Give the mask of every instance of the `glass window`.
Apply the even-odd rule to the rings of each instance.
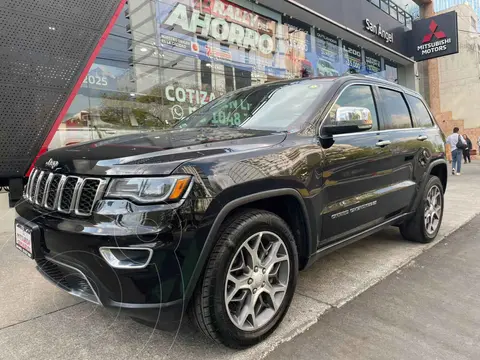
[[[406,14],[406,24],[407,28],[412,29],[412,17],[408,14]]]
[[[398,8],[397,7],[393,2],[390,2],[390,15],[396,19],[398,18],[397,15]]]
[[[257,87],[252,87],[232,92],[209,103],[180,122],[176,127],[180,128],[211,127],[236,127],[252,129],[283,131],[296,127],[313,116],[315,104],[331,85],[331,80],[302,80],[294,82],[265,84]]]
[[[251,72],[244,70],[236,69],[235,73],[236,87],[238,89],[250,86],[252,85],[252,81]]]
[[[169,128],[201,107],[224,94],[252,85],[285,78],[287,70],[286,53],[291,55],[288,65],[295,70],[301,69],[301,65],[308,62],[305,55],[308,51],[310,38],[308,32],[289,35],[288,30],[284,33],[279,30],[283,15],[255,4],[256,11],[245,2],[243,7],[227,0],[205,1],[168,0],[156,1],[130,0],[124,9],[129,15],[122,12],[70,107],[49,148],[57,147],[129,133]],[[282,35],[292,43],[295,51],[277,52]],[[203,21],[208,17],[218,21]]]
[[[312,51],[311,46],[311,25],[305,23],[289,16],[283,16],[282,20],[283,24],[279,30],[285,40],[281,41],[280,53],[284,55],[284,65],[288,78],[299,78],[310,77],[314,75],[313,67],[309,57]]]
[[[380,0],[370,0],[370,2],[378,7],[380,7]]]
[[[391,129],[412,128],[410,113],[404,98],[402,94],[399,92],[383,88],[379,89],[382,99],[383,106],[385,113],[383,121],[385,129]]]
[[[209,62],[201,60],[201,78],[202,88],[206,90],[208,87],[212,88],[212,63],[208,61]]]
[[[381,0],[380,8],[385,12],[388,14],[389,12],[389,5],[388,0]]]
[[[385,79],[389,81],[394,83],[398,83],[398,70],[397,65],[392,62],[388,61],[385,61]]]
[[[344,107],[348,106],[353,107],[363,107],[369,109],[371,113],[373,122],[372,130],[378,130],[378,121],[376,108],[374,99],[371,87],[366,85],[352,85],[345,89],[333,107],[327,119],[327,123],[335,119],[337,109],[340,107]]]
[[[407,98],[412,108],[413,112],[415,115],[418,125],[418,126],[423,127],[431,127],[433,126],[433,122],[427,109],[424,103],[418,98],[413,96],[407,95]]]
[[[225,83],[226,91],[227,93],[234,90],[234,85],[233,68],[229,66],[225,66],[224,68],[225,74]]]
[[[401,22],[404,26],[405,24],[405,12],[403,10],[399,10],[398,13],[398,18],[399,22]]]

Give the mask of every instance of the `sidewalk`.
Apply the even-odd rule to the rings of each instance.
[[[268,356],[267,360],[281,360],[285,359],[372,360],[397,359],[420,360],[447,360],[480,359],[480,353],[480,230],[480,215],[470,223],[404,267],[341,308],[332,310],[322,317],[318,323],[292,341],[283,344]]]

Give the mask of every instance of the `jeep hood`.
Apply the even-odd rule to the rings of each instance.
[[[69,174],[100,176],[146,175],[169,175],[181,164],[186,161],[197,158],[233,152],[248,151],[273,146],[283,141],[287,133],[258,130],[222,128],[194,128],[196,129],[169,130],[158,132],[141,133],[110,138],[57,149],[48,152],[39,158],[36,163],[36,167],[60,173]]]

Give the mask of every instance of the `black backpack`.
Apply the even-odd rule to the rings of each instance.
[[[466,144],[462,142],[461,137],[461,135],[458,135],[458,140],[456,146],[457,149],[465,150],[467,147],[467,145]]]

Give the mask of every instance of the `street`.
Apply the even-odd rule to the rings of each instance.
[[[340,309],[334,309],[323,316],[320,321],[306,332],[290,342],[283,344],[268,356],[267,360],[298,359],[326,359],[330,360],[369,359],[456,359],[478,359],[480,355],[480,299],[478,295],[480,291],[478,258],[480,253],[480,217],[476,217],[473,221],[401,269],[397,271]]]
[[[421,245],[404,241],[396,228],[389,229],[331,254],[300,275],[297,291],[290,309],[279,329],[267,340],[255,347],[244,351],[233,351],[210,342],[194,330],[186,320],[179,332],[163,332],[143,326],[120,314],[114,314],[94,305],[80,301],[57,289],[41,277],[35,269],[35,264],[14,247],[12,231],[14,212],[3,207],[0,231],[0,359],[25,359],[36,358],[59,359],[124,359],[128,358],[185,359],[259,359],[265,356],[291,358],[293,354],[305,358],[345,359],[354,358],[406,358],[472,358],[479,335],[472,332],[480,324],[479,314],[472,312],[471,308],[478,308],[477,289],[478,268],[475,261],[480,251],[476,233],[480,223],[477,219],[463,230],[432,249],[435,244]],[[436,244],[480,213],[480,208],[473,205],[476,196],[474,184],[480,179],[480,161],[464,166],[461,177],[449,177],[443,225]],[[388,339],[392,345],[382,353],[376,350],[379,344],[388,345]],[[423,272],[421,266],[432,267],[430,272]],[[406,296],[404,300],[391,300],[402,294]],[[436,354],[431,351],[437,344],[440,352]],[[402,329],[401,333],[394,333],[395,325]],[[391,330],[384,339],[379,332],[386,333],[387,329]],[[398,269],[409,263],[414,265],[405,269]],[[436,291],[431,288],[435,284],[442,289]],[[392,277],[371,288],[393,273]],[[381,325],[373,316],[382,317]],[[448,314],[459,319],[447,320]],[[456,238],[460,247],[454,247]],[[432,266],[444,263],[445,267]],[[424,326],[420,331],[418,323]]]

